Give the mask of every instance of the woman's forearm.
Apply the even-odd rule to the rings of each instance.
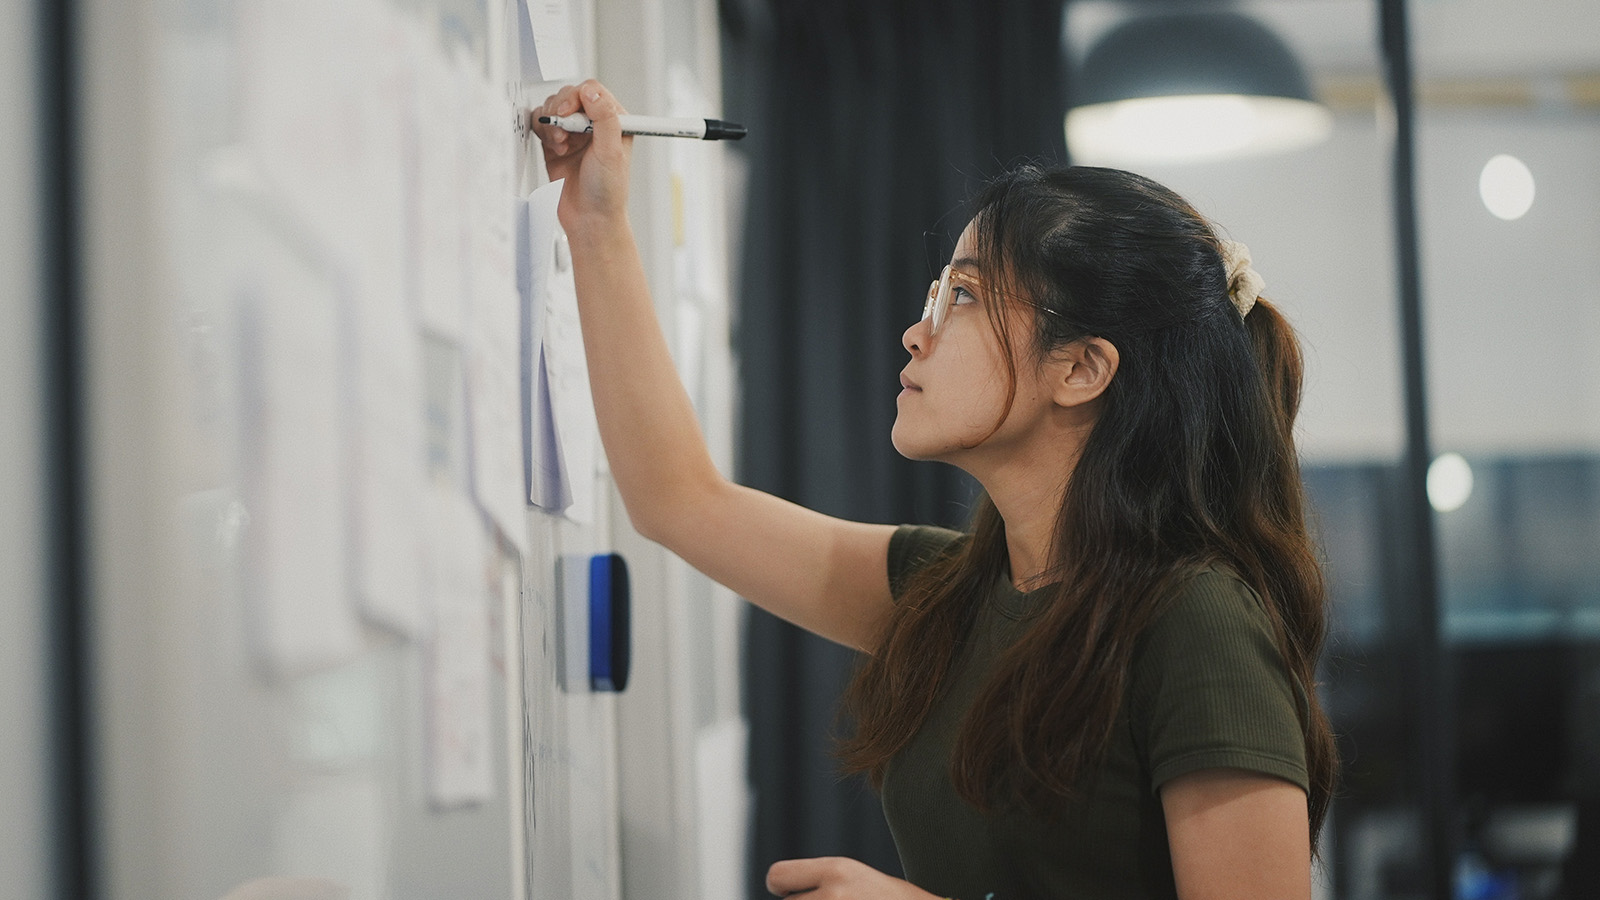
[[[568,229],[584,344],[599,429],[612,475],[636,530],[654,540],[663,541],[673,516],[688,510],[690,501],[722,480],[711,459],[690,402],[677,373],[651,300],[642,262],[628,220],[621,216],[583,223],[582,227]]]

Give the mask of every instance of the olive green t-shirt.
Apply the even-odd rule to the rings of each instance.
[[[1037,594],[1022,594],[1003,577],[984,601],[948,686],[909,745],[892,760],[883,781],[882,804],[909,881],[941,897],[976,900],[1172,898],[1176,896],[1159,789],[1176,776],[1209,768],[1241,769],[1285,779],[1305,789],[1308,782],[1296,694],[1277,649],[1269,621],[1255,592],[1229,573],[1206,569],[1185,584],[1166,612],[1144,633],[1134,654],[1123,709],[1101,767],[1083,779],[1080,797],[1050,819],[1032,815],[1018,807],[984,816],[955,793],[949,774],[952,747],[961,722],[999,653],[1021,636]],[[909,575],[963,535],[943,529],[907,526],[898,529],[890,543],[888,575],[897,601]]]

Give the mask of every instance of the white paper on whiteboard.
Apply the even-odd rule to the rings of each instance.
[[[367,128],[366,113],[374,79],[370,68],[382,55],[373,47],[377,38],[373,2],[323,3],[312,0],[249,0],[238,5],[239,73],[237,121],[245,144],[251,149],[277,199],[300,213],[326,240],[337,241],[358,221],[371,164],[382,159],[382,148],[370,146],[375,135]]]
[[[493,551],[487,541],[483,520],[468,498],[446,482],[438,482],[433,489],[430,595],[434,624],[427,665],[429,796],[435,807],[447,808],[484,802],[492,797],[494,787],[490,692],[490,664],[491,644],[488,605],[491,593],[487,573]]]
[[[561,513],[573,504],[573,497],[570,481],[565,470],[551,395],[546,355],[542,344],[533,349],[530,377],[530,401],[528,405],[529,442],[525,445],[526,457],[525,473],[527,477],[530,503],[548,512]]]
[[[294,874],[258,881],[241,887],[227,896],[259,898],[345,898],[349,900],[376,900],[389,895],[388,873],[391,830],[386,818],[384,792],[378,776],[369,770],[359,769],[346,772],[305,777],[296,781],[277,805],[271,831],[272,861],[276,871]]]
[[[529,503],[550,512],[564,511],[574,500],[563,460],[551,396],[547,356],[544,350],[546,292],[544,288],[554,267],[554,242],[557,231],[556,210],[563,182],[558,180],[533,191],[525,202],[517,236],[518,286],[522,302],[522,354],[524,479]]]
[[[355,331],[358,406],[348,417],[358,426],[354,471],[356,593],[363,615],[409,638],[421,638],[427,625],[422,596],[422,557],[427,465],[420,341],[401,304],[369,296],[358,303],[360,326]]]
[[[363,615],[410,638],[421,637],[426,625],[423,605],[421,557],[426,471],[420,342],[407,301],[407,248],[405,184],[406,115],[410,112],[414,81],[403,18],[384,5],[362,0],[352,6],[370,9],[359,46],[366,55],[353,60],[361,73],[360,130],[366,139],[366,152],[354,179],[361,196],[341,230],[341,251],[352,269],[350,325],[346,348],[354,373],[353,407],[344,411],[352,429],[355,591]]]
[[[576,78],[579,68],[573,34],[571,9],[566,0],[517,0],[518,36],[521,80],[527,83],[546,82]]]
[[[563,512],[568,519],[581,524],[591,522],[594,516],[599,447],[597,428],[579,319],[575,284],[564,236],[557,233],[552,250],[554,264],[545,283],[545,330],[543,346],[548,387],[547,403],[554,421],[562,472],[571,494],[571,502]]]
[[[701,897],[722,895],[744,883],[744,862],[750,797],[746,779],[746,748],[748,744],[748,727],[743,718],[727,718],[697,732],[695,751],[698,808],[697,823],[701,837],[700,855]]]
[[[424,33],[408,30],[414,64],[414,91],[407,124],[407,146],[412,150],[406,175],[407,195],[414,222],[409,236],[414,300],[419,321],[436,334],[454,339],[460,337],[467,281],[465,225],[465,150],[461,133],[461,95],[474,77],[462,64],[445,60]]]
[[[464,331],[471,477],[474,496],[512,546],[525,554],[529,548],[522,471],[520,371],[520,304],[516,281],[514,222],[522,203],[511,195],[511,155],[498,99],[482,85],[468,96],[467,126],[462,129],[474,161],[468,181],[469,291]]]
[[[340,402],[339,295],[323,274],[313,272],[282,247],[266,243],[257,257],[258,269],[240,286],[239,331],[245,425],[244,474],[250,521],[246,531],[247,591],[253,643],[273,674],[292,675],[336,665],[354,658],[361,649],[361,628],[348,597],[343,432]]]

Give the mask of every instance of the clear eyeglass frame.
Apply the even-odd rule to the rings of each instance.
[[[984,283],[982,279],[975,275],[954,269],[953,265],[946,264],[941,272],[940,277],[930,284],[922,316],[923,321],[931,318],[930,334],[936,335],[947,318],[954,293],[954,282],[958,280],[981,289]],[[1062,315],[1057,311],[1036,303],[1018,298],[1012,298],[1023,304],[1057,317]]]
[[[922,316],[923,321],[931,318],[930,334],[937,335],[947,317],[954,293],[953,282],[958,279],[974,286],[981,286],[982,280],[973,275],[955,270],[952,265],[946,264],[939,277],[930,284]]]

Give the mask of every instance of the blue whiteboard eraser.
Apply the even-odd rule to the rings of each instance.
[[[625,689],[630,669],[631,653],[630,586],[627,567],[622,557],[616,554],[598,554],[590,558],[589,573],[589,672],[591,688],[596,691],[620,692]]]

